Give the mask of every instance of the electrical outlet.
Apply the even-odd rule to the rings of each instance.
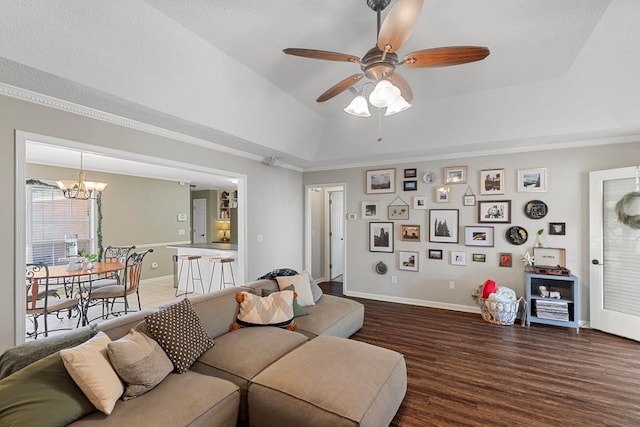
[[[455,290],[455,282],[453,281],[449,281],[449,289],[453,290],[454,288]]]
[[[391,278],[391,283],[393,284],[397,284],[397,276],[392,275]]]
[[[178,229],[178,234],[179,236],[183,236],[187,234],[186,233],[185,229]]]

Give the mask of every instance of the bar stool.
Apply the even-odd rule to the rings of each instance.
[[[199,255],[180,255],[177,257],[179,261],[180,259],[180,264],[178,276],[178,286],[175,295],[176,297],[193,293],[195,292],[195,281],[199,281],[201,285],[203,294],[205,292],[201,273],[199,261],[202,257]],[[184,293],[179,293],[180,289],[180,282],[182,270],[185,262],[188,262],[187,270],[187,274]],[[198,272],[198,277],[195,277],[195,272],[193,267],[194,261],[196,265]],[[192,290],[191,292],[188,291],[189,283],[189,276],[191,276],[191,280]]]
[[[236,258],[228,257],[221,257],[212,257],[208,259],[213,265],[211,272],[209,287],[209,292],[211,292],[211,288],[216,266],[218,264],[222,265],[221,266],[220,290],[225,285],[230,284],[236,286],[232,265]],[[225,269],[225,264],[228,264],[230,269],[231,277],[231,281],[227,282],[224,275]]]

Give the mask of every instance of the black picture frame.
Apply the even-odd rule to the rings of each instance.
[[[415,168],[407,168],[409,169],[404,169],[404,178],[417,178],[417,169]]]
[[[439,249],[428,249],[428,257],[429,259],[438,260],[442,260],[443,258],[443,250]]]
[[[369,222],[369,252],[379,252],[394,253],[394,222],[379,222]]]
[[[429,242],[440,243],[459,243],[459,209],[429,209]]]
[[[566,235],[566,223],[564,222],[551,222],[549,223],[548,234],[551,235]]]
[[[404,181],[403,182],[403,191],[417,191],[418,187],[417,184],[417,180],[406,180]]]

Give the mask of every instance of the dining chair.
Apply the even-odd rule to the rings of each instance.
[[[125,315],[129,309],[129,302],[128,297],[136,293],[138,304],[138,310],[141,310],[141,303],[139,293],[139,289],[143,260],[146,255],[153,252],[153,249],[149,249],[143,252],[131,253],[126,260],[125,267],[118,283],[104,286],[92,290],[87,299],[87,304],[86,311],[91,306],[101,303],[102,307],[102,318],[108,318],[109,315],[114,315],[118,313],[113,310],[115,304],[120,298],[124,304],[124,311]]]
[[[79,307],[79,301],[75,298],[60,298],[58,291],[50,282],[48,266],[42,263],[26,264],[26,285],[27,289],[26,306],[26,314],[32,318],[33,324],[33,332],[27,335],[37,338],[39,334],[38,317],[44,318],[44,336],[47,337],[49,332],[48,317],[51,314],[56,314],[63,311],[70,311]],[[71,329],[69,328],[61,328],[56,330]]]
[[[129,246],[113,246],[109,245],[104,249],[102,261],[107,262],[112,262],[119,261],[124,264],[128,258],[131,251],[135,249],[135,245]],[[107,274],[101,278],[93,280],[90,283],[84,282],[84,289],[88,291],[89,285],[91,289],[97,289],[106,286],[121,284],[121,277],[122,271],[117,271]]]

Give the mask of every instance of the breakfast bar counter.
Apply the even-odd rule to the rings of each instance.
[[[222,264],[211,262],[210,259],[215,257],[234,258],[233,262],[224,265],[225,274],[224,281],[229,287],[232,280],[229,266],[232,270],[237,284],[238,282],[238,249],[236,244],[220,242],[208,243],[182,244],[166,246],[168,248],[177,250],[177,256],[193,255],[200,256],[200,259],[193,261],[198,263],[202,277],[202,288],[198,280],[195,281],[195,292],[199,293],[206,292],[217,290],[221,288],[221,278]],[[178,259],[178,289],[183,292],[186,288],[186,285],[189,262]],[[194,264],[193,268],[197,279],[198,268]],[[213,277],[210,276],[215,264],[215,269]],[[193,286],[189,283],[189,290]],[[183,264],[181,272],[181,262]]]

